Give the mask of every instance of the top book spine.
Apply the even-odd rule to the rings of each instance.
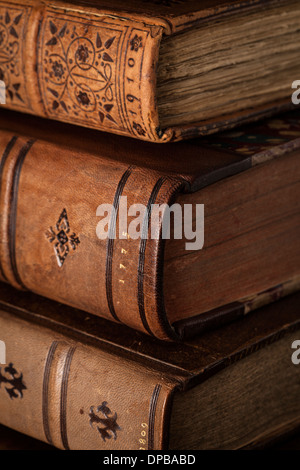
[[[6,107],[15,110],[87,127],[152,141],[161,140],[157,135],[158,119],[154,98],[155,65],[158,57],[158,50],[163,27],[155,24],[147,25],[135,20],[87,8],[56,1],[48,5],[43,2],[23,0],[13,1],[0,3],[1,28],[0,33],[0,78],[6,86]]]
[[[157,17],[153,14],[125,12],[118,9],[85,5],[81,2],[71,4],[56,0],[50,3],[37,0],[13,0],[8,2],[0,1],[0,78],[6,86],[6,107],[15,110],[91,128],[154,142],[164,142],[186,138],[233,126],[238,122],[248,121],[258,116],[274,113],[279,107],[255,110],[221,123],[202,126],[197,125],[161,130],[156,101],[156,72],[162,34],[171,34],[186,28],[204,16],[223,14],[239,7],[236,2],[220,2],[222,7],[213,12],[211,8],[175,17],[170,20],[167,16]],[[256,1],[249,1],[249,6],[255,5]]]

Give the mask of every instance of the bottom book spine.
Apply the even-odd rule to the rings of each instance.
[[[1,340],[6,344],[6,364],[0,367],[0,423],[62,449],[109,450],[159,450],[165,448],[166,425],[169,414],[170,400],[177,381],[167,379],[150,367],[128,357],[120,351],[109,351],[106,345],[96,347],[77,342],[48,328],[30,322],[1,310],[0,323]]]

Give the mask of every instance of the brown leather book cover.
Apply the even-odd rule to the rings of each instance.
[[[50,3],[40,0],[14,0],[0,2],[1,27],[0,32],[0,78],[6,84],[6,107],[16,110],[70,123],[155,142],[163,142],[196,136],[235,126],[239,123],[274,113],[291,106],[292,82],[276,101],[271,95],[267,100],[238,111],[231,110],[216,117],[161,129],[157,104],[156,83],[157,77],[156,73],[162,38],[180,34],[207,22],[216,22],[242,14],[247,16],[253,12],[268,16],[268,8],[284,7],[286,2],[275,0],[262,3],[256,0],[244,2],[223,0],[205,1],[145,1],[132,0],[125,2],[120,0],[84,1],[79,0],[71,2],[56,0]]]
[[[1,212],[0,279],[20,289],[25,289],[113,321],[119,322],[162,339],[178,339],[233,319],[299,288],[299,149],[300,121],[297,113],[277,119],[205,142],[198,140],[159,146],[118,137],[78,129],[76,133],[72,127],[47,122],[4,111],[0,116],[0,170]],[[139,203],[152,210],[153,205],[203,203],[205,207],[205,240],[202,250],[185,250],[186,238],[164,240],[162,232],[163,216],[153,225],[159,236],[151,237],[152,211],[144,210],[141,226],[147,236],[129,237],[126,225],[125,235],[100,239],[97,233],[98,222],[104,219],[97,215],[99,205],[108,204],[116,210],[110,212],[109,227],[119,227],[120,196],[127,196],[127,208]]]
[[[83,318],[82,313],[29,293],[16,293],[13,288],[0,284],[0,338],[6,345],[6,364],[0,367],[0,423],[63,449],[97,449],[110,450],[143,449],[147,450],[209,448],[234,448],[249,447],[300,426],[298,366],[291,361],[293,352],[292,343],[299,338],[299,293],[289,296],[234,324],[204,335],[199,339],[179,344],[167,344],[107,321],[87,316]]]

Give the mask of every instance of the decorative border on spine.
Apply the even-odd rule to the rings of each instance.
[[[100,20],[91,16],[84,18],[75,11],[62,12],[49,8],[45,12],[38,35],[37,44],[38,62],[37,77],[45,112],[48,117],[110,132],[114,132],[148,140],[157,140],[152,128],[145,120],[143,114],[143,98],[145,83],[143,72],[145,65],[145,49],[157,47],[158,39],[152,38],[150,26],[139,27],[129,20],[120,22],[109,17]],[[153,88],[149,79],[149,90]]]
[[[6,94],[6,106],[24,111],[33,110],[27,88],[27,73],[25,69],[27,57],[26,38],[30,18],[32,11],[32,6],[19,3],[4,2],[0,1],[0,71],[0,79],[5,82]]]

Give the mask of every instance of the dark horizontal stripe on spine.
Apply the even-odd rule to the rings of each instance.
[[[29,140],[21,149],[18,156],[16,163],[12,190],[11,201],[11,206],[9,222],[9,247],[11,267],[16,281],[21,287],[26,288],[21,279],[18,272],[16,260],[16,249],[15,245],[16,239],[16,222],[17,214],[18,194],[20,177],[23,164],[27,155],[31,148],[34,143],[34,140]]]

